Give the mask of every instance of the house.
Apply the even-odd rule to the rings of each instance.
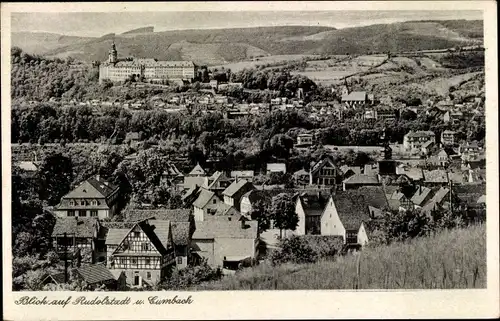
[[[254,178],[254,171],[252,170],[234,170],[236,171],[231,171],[230,176],[234,179],[244,179],[250,182],[252,182]]]
[[[134,222],[134,223],[146,220],[151,220],[170,221],[173,241],[175,248],[175,264],[177,268],[183,268],[187,266],[189,258],[189,248],[192,235],[195,229],[194,217],[189,209],[157,209],[153,210],[130,210],[125,213],[127,221]]]
[[[455,141],[456,131],[446,130],[442,132],[441,137],[441,144],[444,146],[450,146],[455,144]]]
[[[207,221],[197,222],[196,230],[193,235],[192,246],[192,254],[200,260],[203,258],[207,259],[209,265],[216,267],[223,267],[225,262],[235,262],[237,263],[249,260],[254,261],[257,256],[258,236],[257,225],[257,221],[247,221],[243,220],[237,221],[230,221],[215,220]]]
[[[356,174],[351,176],[343,181],[343,190],[345,191],[351,189],[356,189],[362,186],[377,186],[381,185],[380,180],[379,182],[378,176],[372,176],[364,174]]]
[[[434,194],[431,188],[426,187],[422,185],[418,186],[414,194],[411,198],[410,200],[414,205],[416,208],[420,208],[424,206],[432,197]]]
[[[461,111],[454,111],[448,110],[443,114],[442,118],[445,123],[450,123],[448,122],[454,123],[458,122],[463,119],[464,115]]]
[[[313,165],[310,171],[310,180],[309,184],[312,185],[331,186],[335,186],[340,183],[342,176],[341,172],[331,158],[325,157],[320,161]]]
[[[433,197],[423,206],[421,210],[425,213],[429,213],[433,211],[434,210],[441,208],[449,208],[450,193],[450,189],[445,187],[442,187],[438,190],[437,190]],[[453,197],[453,195],[450,196]]]
[[[59,204],[54,207],[54,213],[60,217],[73,217],[77,216],[82,217],[97,217],[101,219],[108,218],[112,218],[116,209],[119,188],[96,175],[97,176],[87,179],[70,192],[64,196],[62,198]]]
[[[466,169],[463,174],[464,178],[465,181],[469,183],[479,183],[486,182],[486,170],[477,168],[478,169]]]
[[[126,275],[122,272],[118,273],[116,277],[107,267],[101,264],[96,264],[94,265],[89,265],[74,269],[72,272],[74,278],[84,282],[88,290],[93,290],[104,287],[110,290],[118,290],[125,287],[126,279]]]
[[[345,104],[348,108],[355,108],[363,106],[368,103],[368,96],[366,92],[364,91],[353,91],[355,92],[345,93],[342,95],[341,102]]]
[[[448,171],[439,169],[437,170],[424,170],[423,172],[424,176],[424,180],[423,184],[427,186],[447,186],[449,183]]]
[[[183,185],[184,189],[188,190],[194,187],[195,185],[202,186],[205,184],[207,175],[204,169],[198,163],[189,173],[184,176],[184,181]]]
[[[396,174],[399,175],[405,175],[415,182],[423,181],[423,171],[421,168],[415,167],[411,167],[407,165],[403,164],[402,164],[396,167]]]
[[[473,184],[453,185],[452,189],[454,194],[457,198],[458,202],[470,208],[476,208],[481,205],[481,198],[485,200],[486,190],[486,184],[482,183],[483,184]]]
[[[202,188],[197,199],[193,203],[194,213],[194,217],[195,221],[204,221],[207,215],[215,215],[219,206],[222,201],[215,193]]]
[[[375,110],[375,119],[390,120],[394,120],[398,118],[399,118],[399,110],[394,109],[390,108],[380,108]]]
[[[205,178],[205,182],[203,186],[202,187],[206,189],[214,192],[219,195],[233,182],[233,179],[228,177],[225,173],[220,171],[216,171],[212,176],[208,177]]]
[[[27,161],[20,161],[16,163],[16,165],[17,167],[22,170],[28,172],[36,173],[37,172],[39,168],[39,164],[36,164],[39,162]]]
[[[413,132],[415,131],[411,131],[405,135],[403,141],[403,145],[406,151],[420,151],[421,147],[426,143],[430,141],[435,143],[435,136],[434,132],[430,131],[421,131]]]
[[[442,167],[446,167],[449,165],[451,156],[449,150],[445,149],[440,149],[436,154],[429,157],[429,162],[433,164],[434,165]]]
[[[344,180],[352,176],[357,174],[361,174],[362,169],[358,166],[354,166],[342,165],[340,168],[341,173],[342,171],[343,177],[342,175],[343,180]]]
[[[207,174],[205,170],[201,167],[199,163],[197,163],[197,164],[187,175],[187,176],[194,177],[205,177]]]
[[[224,203],[234,207],[239,210],[240,202],[242,196],[249,191],[255,188],[253,184],[243,179],[239,180],[236,180],[223,191],[222,194],[224,198]]]
[[[172,187],[176,187],[182,184],[184,177],[184,176],[180,170],[175,166],[175,164],[168,162],[166,167],[162,174],[161,179],[162,184],[165,184]]]
[[[363,246],[369,242],[368,234],[366,229],[366,225],[370,220],[370,215],[363,196],[355,193],[345,192],[340,194],[331,195],[321,216],[321,235],[333,235],[342,236],[346,245],[359,245]]]
[[[298,217],[298,224],[295,230],[297,235],[308,235],[310,234],[317,235],[321,234],[321,215],[326,204],[327,200],[319,196],[299,195],[296,199],[295,212]]]
[[[363,169],[363,174],[370,176],[376,176],[380,173],[379,172],[378,164],[366,164]]]
[[[303,185],[308,185],[310,182],[310,173],[304,169],[302,169],[293,173],[293,177],[295,182],[295,184],[305,186]]]
[[[299,147],[308,147],[313,145],[313,140],[314,136],[311,134],[307,134],[303,133],[305,134],[299,134],[297,137],[297,142],[296,146]]]
[[[476,141],[474,141],[470,143],[468,142],[460,146],[459,147],[459,154],[461,154],[462,161],[465,163],[468,162],[473,162],[478,160],[480,156],[480,149]]]
[[[364,201],[368,206],[370,217],[375,218],[380,217],[385,209],[389,208],[389,203],[386,195],[384,190],[382,186],[365,186],[358,188],[355,192],[364,197]]]
[[[396,210],[401,210],[405,211],[413,208],[415,206],[414,205],[411,201],[405,194],[398,190],[395,190],[389,197],[388,202],[391,209]]]
[[[105,248],[98,246],[96,241],[101,228],[99,220],[95,217],[57,217],[51,236],[52,238],[52,245],[55,251],[63,258],[67,254],[68,259],[75,263],[74,261],[83,250],[84,254],[80,259],[81,263],[88,264],[95,263],[100,252],[105,252]]]
[[[426,155],[430,155],[432,152],[434,148],[435,144],[433,141],[426,141],[426,142],[422,144],[421,149],[421,154]]]
[[[281,173],[285,174],[286,172],[286,164],[284,163],[268,163],[266,168],[266,172],[268,175],[272,173]]]
[[[153,285],[159,282],[168,275],[169,270],[175,263],[175,253],[172,230],[170,221],[156,220],[145,220],[134,224],[132,228],[127,230],[121,229],[109,229],[106,240],[107,252],[107,269],[123,271],[126,277],[126,282],[129,287],[141,287],[145,285]]]
[[[182,197],[183,206],[186,208],[190,208],[195,200],[197,199],[201,191],[201,187],[195,184],[196,185],[192,186],[189,190],[188,189]]]
[[[140,142],[141,138],[141,137],[140,133],[136,132],[131,132],[127,133],[125,138],[125,142],[129,143],[131,147],[135,147]]]

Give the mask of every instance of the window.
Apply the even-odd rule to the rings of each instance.
[[[70,206],[75,206],[75,202],[72,200],[69,202]]]
[[[84,206],[85,204],[85,200],[81,200],[80,203],[80,205]]]
[[[67,212],[68,217],[74,217],[75,215],[75,211],[73,210],[68,210],[68,214]]]
[[[96,210],[91,210],[91,217],[97,217],[98,215],[98,211]]]
[[[79,210],[79,212],[78,210],[79,214],[78,216],[82,217],[86,217],[87,215],[86,210]]]
[[[146,275],[147,280],[151,280],[152,276],[151,272],[147,272]]]
[[[150,250],[149,243],[142,243],[141,246],[141,250],[144,251],[148,251]]]
[[[91,204],[94,206],[97,206],[98,204],[97,200],[92,200]]]
[[[137,264],[137,258],[131,258],[131,264],[135,264],[133,265]]]
[[[183,262],[182,257],[180,256],[178,257],[177,258],[177,264],[182,264]]]
[[[213,199],[212,203],[215,204],[216,204],[217,200],[215,199]]]
[[[151,263],[151,262],[150,258],[145,258],[145,265],[150,265]]]
[[[135,238],[139,238],[140,236],[140,232],[134,232],[134,236]]]

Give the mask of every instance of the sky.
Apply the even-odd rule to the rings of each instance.
[[[133,29],[149,26],[155,27],[155,32],[168,30],[197,29],[234,28],[264,26],[300,25],[313,26],[324,26],[342,28],[415,20],[452,20],[456,19],[483,20],[482,11],[474,10],[408,11],[341,11],[208,11],[156,12],[71,12],[59,13],[47,12],[25,13],[11,13],[11,27],[13,32],[27,31],[36,32],[48,32],[66,35],[96,37],[111,33],[119,34]]]

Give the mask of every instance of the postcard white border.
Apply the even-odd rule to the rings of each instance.
[[[206,319],[341,318],[445,318],[494,317],[499,315],[498,199],[498,109],[496,5],[495,1],[418,1],[356,2],[251,2],[147,3],[1,3],[2,87],[2,174],[3,262],[3,292],[4,316],[5,320],[88,320],[117,319],[121,320],[158,319]],[[10,177],[11,173],[10,128],[10,12],[85,12],[150,11],[239,11],[243,10],[273,11],[372,10],[484,10],[486,60],[487,184],[487,203],[488,211],[487,234],[487,256],[488,287],[484,290],[446,290],[394,291],[270,291],[206,292],[125,292],[120,293],[30,292],[12,293],[11,288],[11,251],[10,214]],[[69,306],[65,308],[41,306],[20,306],[13,303],[19,297],[33,294],[42,297],[46,295],[53,299],[83,295],[90,297],[115,294],[121,298],[129,296],[134,300],[154,295],[169,297],[175,294],[182,296],[192,295],[194,303],[190,305],[149,306],[145,304],[141,310],[134,305],[122,306]]]

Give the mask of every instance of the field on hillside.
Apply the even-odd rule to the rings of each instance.
[[[246,53],[250,56],[255,56],[256,58],[236,62],[232,62],[224,64],[214,65],[208,65],[212,68],[220,69],[222,66],[226,69],[231,69],[232,72],[237,72],[245,68],[253,68],[262,65],[271,64],[275,65],[282,64],[284,65],[289,62],[298,61],[302,60],[304,58],[315,58],[319,56],[313,55],[280,55],[260,56],[264,53],[257,54],[257,53],[250,54]]]
[[[485,224],[458,230],[444,231],[434,236],[416,239],[405,243],[397,243],[387,246],[367,248],[358,255],[352,255],[341,257],[334,261],[322,261],[314,264],[270,266],[266,263],[253,268],[246,269],[233,276],[229,276],[220,281],[197,285],[193,290],[265,290],[276,289],[280,290],[331,289],[443,289],[486,288],[486,237]]]

